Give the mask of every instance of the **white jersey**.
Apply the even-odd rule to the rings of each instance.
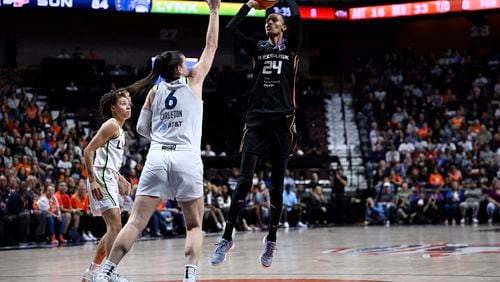
[[[201,99],[195,95],[186,83],[185,78],[181,78],[172,82],[161,82],[158,87],[152,106],[152,119],[151,146],[166,145],[177,145],[177,149],[184,148],[200,153],[201,145],[202,124],[203,110],[203,103]]]
[[[95,158],[94,163],[94,167],[105,170],[106,169],[110,169],[116,172],[118,172],[121,167],[123,158],[125,141],[125,134],[122,128],[119,128],[119,136],[115,138],[110,139],[104,145],[97,149]]]

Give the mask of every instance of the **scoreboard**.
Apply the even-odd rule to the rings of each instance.
[[[438,14],[452,13],[481,10],[498,9],[500,8],[500,0],[450,0],[446,1],[431,1],[396,4],[353,8],[349,9],[349,20],[361,20],[383,18],[388,18],[410,16],[414,16]]]
[[[454,13],[483,10],[500,9],[500,0],[438,0],[436,1],[425,1],[350,8],[339,8],[320,6],[300,6],[301,17],[305,20],[338,20],[351,21],[414,16]],[[32,8],[42,7],[72,9],[85,9],[119,11],[142,13],[179,14],[194,15],[209,15],[209,10],[205,1],[177,0],[0,0],[0,8],[9,7],[21,8],[25,7]],[[222,1],[220,12],[221,16],[234,16],[244,2]],[[255,17],[264,17],[266,12],[253,10],[248,15]],[[273,7],[275,12],[283,13],[280,7]]]

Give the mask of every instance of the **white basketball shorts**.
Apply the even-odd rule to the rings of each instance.
[[[95,171],[97,179],[95,180],[100,184],[102,189],[103,199],[99,200],[95,199],[92,195],[91,190],[91,186],[89,181],[87,181],[87,185],[89,201],[91,211],[94,216],[101,216],[103,212],[109,209],[114,208],[119,208],[119,203],[118,199],[119,195],[119,190],[118,181],[116,176],[114,172],[110,169],[106,169],[95,167]]]
[[[145,165],[141,174],[136,195],[151,196],[163,199],[176,199],[177,201],[184,202],[197,199],[203,196],[203,163],[199,152],[188,150],[178,150],[165,146],[163,150],[161,147],[151,148],[148,154]]]

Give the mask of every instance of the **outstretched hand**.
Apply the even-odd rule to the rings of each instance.
[[[207,0],[207,3],[211,11],[218,11],[220,7],[221,1],[222,0]]]

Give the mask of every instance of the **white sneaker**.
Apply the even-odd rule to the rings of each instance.
[[[462,225],[465,225],[465,218],[462,218],[460,221],[461,226]]]
[[[96,241],[97,239],[90,231],[88,233],[87,231],[87,235],[92,241]]]
[[[491,218],[489,219],[488,220],[488,225],[492,225],[493,223],[493,219]]]
[[[96,271],[91,271],[88,267],[87,269],[83,274],[82,278],[82,282],[92,282],[94,281],[94,277],[98,274],[98,270],[100,269],[96,269]]]
[[[308,227],[307,224],[302,223],[304,222],[299,221],[297,224],[298,227],[301,228],[307,228]]]
[[[84,241],[92,241],[92,240],[87,234],[83,233],[82,238],[83,236]]]
[[[120,276],[118,273],[114,272],[110,272],[106,273],[100,273],[95,277],[94,282],[131,282],[131,281],[125,278]]]
[[[216,225],[219,230],[222,230],[223,226],[221,223],[217,222]]]
[[[196,277],[197,269],[193,267],[185,267],[185,273],[184,277],[183,282],[196,282]]]
[[[473,224],[478,224],[479,223],[478,219],[474,217],[472,220],[473,222]]]
[[[290,227],[288,222],[284,222],[283,226],[285,227],[283,228],[289,228]]]

